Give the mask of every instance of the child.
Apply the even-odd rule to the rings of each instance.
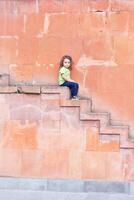
[[[69,87],[71,94],[71,100],[77,100],[79,99],[77,95],[78,93],[79,86],[78,83],[77,83],[73,80],[70,78],[70,70],[71,72],[73,62],[71,57],[67,55],[66,55],[64,56],[63,56],[60,62],[59,70],[59,74],[58,81],[60,86],[65,86]]]

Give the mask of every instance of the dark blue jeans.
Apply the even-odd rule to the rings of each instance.
[[[59,86],[65,86],[69,87],[71,94],[71,99],[73,96],[77,96],[79,87],[79,84],[75,82],[66,81],[61,85]]]

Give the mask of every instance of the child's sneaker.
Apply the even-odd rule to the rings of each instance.
[[[70,99],[73,100],[79,100],[79,97],[78,96],[74,96]]]

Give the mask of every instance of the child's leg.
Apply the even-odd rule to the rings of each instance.
[[[71,92],[71,96],[74,97],[72,96],[77,96],[79,87],[78,83],[71,82],[73,86],[72,85]]]
[[[69,87],[69,88],[71,92],[71,99],[73,96],[77,96],[79,87],[79,84],[74,82],[65,81],[61,86],[65,86]]]

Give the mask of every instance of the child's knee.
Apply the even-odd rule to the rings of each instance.
[[[77,83],[75,83],[76,87],[79,88],[79,84]]]

